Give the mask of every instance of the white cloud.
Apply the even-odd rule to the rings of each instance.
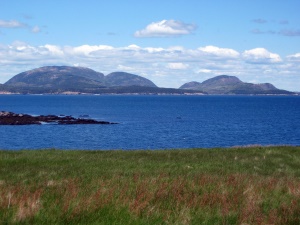
[[[127,66],[122,65],[118,65],[117,68],[119,70],[127,72],[130,71],[134,71],[135,69],[135,68]]]
[[[41,28],[39,26],[35,26],[31,27],[30,25],[20,22],[16,20],[0,20],[0,28],[24,28],[29,30],[33,33],[37,33],[41,32]]]
[[[172,46],[168,48],[168,50],[173,51],[177,51],[181,52],[185,50],[185,48],[181,46]]]
[[[0,20],[0,27],[3,28],[19,28],[26,27],[27,25],[18,21],[14,20]]]
[[[205,69],[200,69],[196,72],[199,73],[211,73],[212,71],[213,70]]]
[[[131,46],[130,44],[127,48],[131,50],[139,50],[142,48],[137,45],[133,44]]]
[[[104,45],[93,46],[87,45],[84,45],[80,46],[73,48],[74,53],[85,54],[83,55],[88,55],[92,52],[98,51],[101,50],[112,50],[113,48],[112,46]]]
[[[268,63],[277,63],[282,61],[281,57],[277,54],[269,52],[267,49],[263,48],[257,48],[253,49],[244,51],[243,56],[246,61],[250,63],[263,63],[261,64]]]
[[[221,48],[214,46],[205,46],[197,49],[207,54],[210,54],[215,56],[224,57],[235,58],[239,56],[240,55],[239,52],[236,51],[232,49],[226,48]]]
[[[150,53],[153,53],[162,52],[166,50],[163,48],[159,48],[147,47],[144,49]]]
[[[167,68],[175,70],[183,70],[188,68],[189,66],[188,64],[180,63],[168,63],[167,66]]]
[[[182,35],[190,34],[196,29],[196,25],[184,23],[180,21],[170,20],[163,20],[158,22],[154,22],[146,26],[146,28],[135,32],[134,36],[137,37],[168,37]]]
[[[64,54],[64,53],[62,49],[58,46],[46,44],[46,45],[42,47],[46,48],[49,52],[50,53],[54,55],[59,56],[65,55]]]
[[[9,50],[9,52],[8,53],[13,55],[14,54],[16,55],[14,56],[23,55],[26,57],[29,56],[33,53],[37,53],[38,51],[36,47],[27,44],[27,43],[19,41],[14,41],[11,45],[7,46]]]
[[[35,26],[30,30],[34,33],[38,33],[42,30],[37,26]]]
[[[287,59],[292,61],[296,61],[300,62],[300,53],[298,53],[291,55],[287,56]]]

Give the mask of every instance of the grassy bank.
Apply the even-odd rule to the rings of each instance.
[[[218,149],[200,149],[178,150],[148,151],[63,151],[59,150],[5,151],[0,151],[0,224],[182,224],[300,224],[300,147],[288,147],[261,147]]]

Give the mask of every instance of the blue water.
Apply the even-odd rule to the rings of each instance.
[[[110,149],[161,149],[207,147],[225,147],[256,144],[267,145],[300,145],[300,97],[294,96],[81,96],[67,96],[11,95],[0,95],[0,110],[37,115],[60,114],[76,116],[87,114],[92,118],[120,123],[115,125],[37,125],[15,126],[0,126],[0,149],[14,150],[19,149],[40,149],[44,148],[105,150]]]

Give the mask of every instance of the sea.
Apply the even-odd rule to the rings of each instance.
[[[220,96],[204,95],[200,96],[178,95],[0,95],[0,111],[8,111],[36,115],[70,115],[76,117],[84,116],[89,118],[118,123],[110,125],[57,125],[53,124],[12,126],[0,126],[0,150],[45,149],[80,150],[150,150],[192,148],[206,148],[260,145],[287,145],[300,146],[300,96]]]

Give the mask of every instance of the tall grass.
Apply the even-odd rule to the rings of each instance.
[[[28,151],[0,151],[0,224],[300,224],[300,147],[260,147],[246,148],[215,149],[170,150],[156,151],[70,151],[50,150]]]

